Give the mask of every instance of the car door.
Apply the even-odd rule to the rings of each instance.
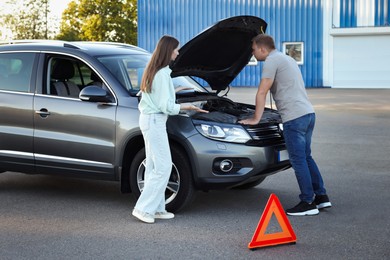
[[[32,111],[33,105],[34,77],[35,66],[37,58],[37,54],[33,52],[10,52],[8,53],[0,53],[0,171],[4,170],[9,171],[34,172],[33,141],[33,115]]]
[[[63,174],[74,174],[81,176],[109,179],[113,178],[114,174],[115,123],[116,107],[116,102],[108,104],[81,101],[78,96],[78,92],[98,77],[93,69],[80,59],[68,56],[67,55],[43,55],[43,75],[40,92],[34,98],[34,123],[35,127],[34,138],[34,149],[37,171],[42,173]]]

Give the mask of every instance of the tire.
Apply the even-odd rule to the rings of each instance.
[[[259,179],[255,181],[247,183],[237,186],[234,187],[234,189],[239,189],[243,190],[252,188],[258,185],[264,181],[266,177],[267,176],[264,176]]]
[[[173,162],[171,175],[167,187],[165,194],[166,200],[166,210],[172,212],[177,212],[181,210],[191,202],[195,193],[195,189],[193,185],[192,172],[190,165],[187,158],[182,150],[174,146],[171,146],[172,162]],[[135,156],[130,168],[129,175],[130,184],[132,192],[136,199],[138,199],[143,188],[144,184],[145,156],[145,149],[143,148]]]

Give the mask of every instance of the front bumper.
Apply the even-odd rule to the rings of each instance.
[[[195,186],[199,189],[204,190],[230,188],[242,184],[253,181],[265,175],[270,175],[283,170],[287,169],[291,167],[289,160],[279,154],[281,150],[283,154],[286,147],[282,144],[274,145],[263,147],[232,143],[220,142],[209,139],[199,134],[191,136],[186,142],[190,150],[189,153],[194,175]],[[221,163],[228,166],[226,169],[221,167]],[[232,167],[228,167],[231,161]]]

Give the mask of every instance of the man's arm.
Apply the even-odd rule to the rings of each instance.
[[[239,123],[243,124],[252,125],[258,124],[261,120],[265,105],[266,99],[267,94],[270,89],[271,88],[273,83],[273,79],[267,78],[263,78],[260,83],[258,89],[256,96],[256,101],[255,99],[256,107],[254,117],[239,121]]]

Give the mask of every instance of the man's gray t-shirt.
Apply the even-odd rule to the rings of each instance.
[[[284,123],[310,113],[314,113],[313,107],[308,98],[301,73],[296,61],[292,58],[276,50],[270,52],[263,65],[262,78],[268,78],[273,79],[273,84],[270,90],[272,94],[279,112]]]

